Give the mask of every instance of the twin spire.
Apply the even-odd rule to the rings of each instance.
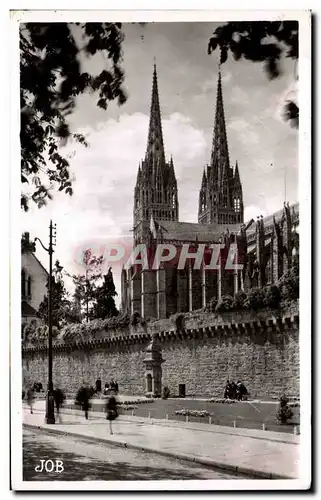
[[[224,108],[222,91],[221,72],[219,71],[217,91],[216,108],[215,121],[214,126],[212,147],[211,156],[211,165],[216,167],[221,164],[223,159],[224,169],[225,171],[229,165],[229,157],[227,137],[225,122]],[[222,171],[221,173],[223,176],[224,174]]]
[[[147,147],[145,159],[149,162],[151,161],[161,165],[165,162],[165,155],[163,139],[159,98],[157,77],[156,64],[154,66],[152,92],[149,127],[148,136]]]

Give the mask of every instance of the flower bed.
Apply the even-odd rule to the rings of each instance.
[[[208,400],[205,402],[214,403],[231,404],[239,402],[240,401],[228,399],[222,398],[212,398]]]
[[[154,402],[154,398],[153,400],[152,398],[147,400],[142,399],[127,401],[121,401],[120,400],[119,405],[124,405],[124,406],[128,405],[132,405],[145,404]]]
[[[129,405],[124,405],[123,404],[122,409],[126,411],[137,409],[138,407],[133,405],[127,404]]]
[[[294,408],[299,408],[300,406],[300,402],[298,401],[294,401],[296,402],[290,402],[289,401],[288,406]]]
[[[175,411],[175,415],[189,416],[198,417],[206,417],[210,416],[210,413],[206,410],[195,410],[181,409],[183,410],[179,410]]]

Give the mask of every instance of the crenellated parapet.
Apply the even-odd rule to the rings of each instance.
[[[249,311],[217,314],[201,312],[197,312],[186,315],[182,327],[178,327],[171,319],[150,322],[145,329],[131,330],[126,336],[122,332],[112,337],[102,337],[94,339],[64,343],[54,342],[53,353],[105,349],[103,350],[131,348],[136,345],[142,347],[153,339],[162,343],[175,342],[203,338],[231,338],[244,335],[254,338],[263,334],[267,336],[277,333],[286,333],[299,328],[299,315],[298,302],[294,301],[291,305],[283,309],[275,310],[266,310],[255,313]],[[41,343],[40,345],[24,346],[23,353],[34,353],[47,352],[47,345]]]

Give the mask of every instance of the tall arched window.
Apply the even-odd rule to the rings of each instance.
[[[21,293],[23,298],[25,297],[26,293],[26,274],[24,270],[24,268],[21,272]]]
[[[27,293],[28,297],[31,297],[31,278],[29,275],[27,282]]]
[[[273,280],[272,267],[272,256],[268,256],[270,257],[268,258],[265,270],[266,284],[272,284]]]
[[[234,211],[236,212],[240,212],[240,198],[234,198]]]

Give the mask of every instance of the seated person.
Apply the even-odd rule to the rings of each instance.
[[[231,390],[231,385],[229,380],[227,380],[227,381],[224,392],[224,397],[225,399],[229,399],[230,398]]]
[[[237,384],[237,399],[240,400],[244,400],[246,395],[248,394],[248,392],[244,384],[240,381],[238,381]]]

